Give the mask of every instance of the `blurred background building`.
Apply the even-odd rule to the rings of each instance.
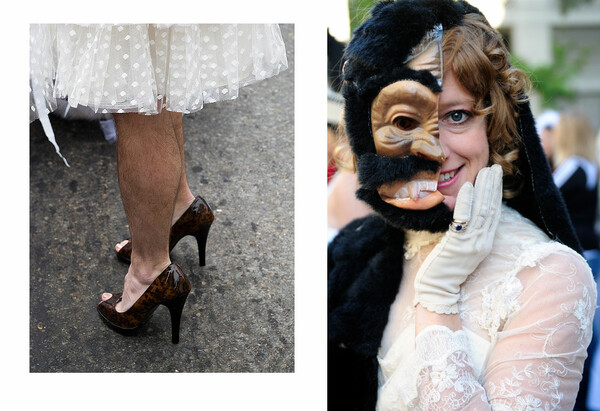
[[[597,131],[600,127],[600,0],[468,0],[485,14],[491,24],[503,34],[507,42],[514,61],[532,77],[535,92],[532,101],[532,109],[537,118],[546,108],[561,111],[566,109],[580,111],[588,116]],[[370,8],[378,0],[332,0],[326,5],[330,22],[329,31],[336,40],[345,43],[349,40],[351,31],[356,27],[368,16]]]
[[[547,108],[552,108],[557,110],[572,109],[586,113],[596,131],[600,126],[600,0],[500,0],[505,6],[504,17],[497,28],[505,36],[512,54],[524,67],[532,77],[536,92],[532,102],[533,113],[537,115]]]

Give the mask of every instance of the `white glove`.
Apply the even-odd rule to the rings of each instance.
[[[461,285],[491,251],[495,233],[500,218],[502,197],[502,168],[498,165],[481,169],[476,177],[475,188],[469,181],[462,186],[458,194],[454,211],[454,221],[467,222],[466,226],[453,223],[455,228],[448,231],[427,257],[419,269],[414,282],[415,292],[414,305],[420,304],[429,311],[443,314],[458,313],[457,305]]]

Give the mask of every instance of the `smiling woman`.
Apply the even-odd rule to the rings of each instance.
[[[528,81],[524,73],[512,67],[502,39],[478,10],[463,1],[443,0],[384,1],[373,8],[372,17],[356,30],[345,54],[344,87],[346,132],[356,161],[360,187],[356,195],[373,209],[376,214],[353,221],[342,230],[328,247],[329,410],[476,409],[522,410],[528,404],[541,409],[573,409],[589,340],[597,290],[561,199],[556,189],[535,129],[526,97]]]
[[[527,94],[531,86],[529,78],[510,64],[510,58],[501,36],[494,31],[490,31],[487,23],[481,15],[467,14],[464,18],[465,24],[453,27],[446,32],[443,39],[444,61],[445,69],[455,73],[456,83],[474,98],[472,108],[473,114],[486,116],[486,132],[489,138],[491,163],[502,165],[504,176],[503,196],[508,199],[516,196],[520,189],[520,183],[515,177],[519,152],[518,146],[521,142],[522,137],[517,129],[517,120],[514,115],[515,107],[527,100]],[[498,77],[504,81],[497,81]]]
[[[444,202],[450,209],[454,209],[456,198],[460,189],[465,182],[475,183],[475,179],[479,171],[489,164],[489,152],[488,137],[486,133],[486,121],[484,116],[473,114],[474,98],[458,81],[453,71],[446,71],[444,75],[444,80],[439,99],[439,140],[443,148],[446,159],[443,164],[438,188],[445,198]]]

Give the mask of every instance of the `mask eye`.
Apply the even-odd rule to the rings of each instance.
[[[398,116],[400,117],[396,117],[393,121],[394,126],[404,131],[411,131],[415,129],[419,126],[419,123],[415,120],[409,117],[403,116]]]

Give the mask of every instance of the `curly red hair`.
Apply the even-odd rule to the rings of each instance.
[[[442,44],[444,63],[444,70],[452,69],[459,81],[475,98],[474,110],[476,114],[486,116],[487,124],[487,132],[490,150],[490,164],[498,164],[502,167],[505,179],[504,190],[504,198],[512,198],[518,194],[519,188],[511,184],[511,177],[518,173],[516,162],[519,152],[520,135],[517,129],[516,121],[518,104],[528,99],[525,93],[532,86],[526,73],[510,65],[510,57],[501,35],[493,28],[481,14],[466,14],[462,25],[454,27],[444,32]]]

